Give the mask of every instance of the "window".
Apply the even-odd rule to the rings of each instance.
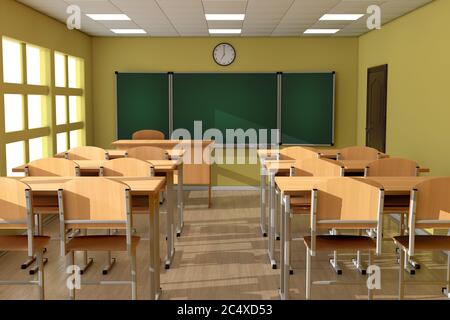
[[[4,94],[4,103],[5,125],[5,132],[12,132],[19,131],[23,130],[24,126],[23,119],[23,96],[16,94]]]
[[[2,43],[3,51],[3,81],[6,83],[22,83],[22,48],[21,43],[4,38]]]
[[[54,70],[55,78],[55,86],[58,87],[65,87],[66,85],[66,60],[64,55],[59,53],[55,53],[55,72]]]
[[[8,84],[1,93],[0,111],[4,116],[4,127],[3,138],[0,147],[6,151],[3,159],[0,159],[2,174],[13,175],[22,175],[13,172],[13,168],[34,160],[53,155],[71,148],[83,145],[85,133],[84,126],[84,60],[76,57],[9,38],[3,37],[0,41],[3,60],[3,67],[1,71],[3,75],[3,82]],[[54,83],[48,75],[50,71],[54,76]],[[54,66],[52,71],[49,66]]]
[[[25,164],[24,143],[23,141],[17,141],[19,142],[15,142],[7,144],[6,145],[6,160],[7,172],[7,176],[20,176],[24,174],[19,173],[15,173],[11,170],[15,167]]]
[[[43,84],[41,77],[41,52],[39,48],[31,45],[26,45],[26,55],[27,77],[27,83],[31,85],[39,85]]]

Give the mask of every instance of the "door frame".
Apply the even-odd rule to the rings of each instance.
[[[366,142],[365,143],[367,147],[369,140],[368,142],[369,119],[370,115],[369,110],[369,91],[370,81],[369,83],[370,74],[375,72],[379,72],[381,71],[386,73],[386,79],[384,91],[386,94],[383,100],[384,104],[383,126],[384,126],[383,130],[384,134],[383,139],[383,150],[378,150],[382,152],[386,152],[387,118],[387,105],[388,83],[388,63],[383,65],[376,66],[367,69],[367,80],[366,103],[366,119],[365,138]]]

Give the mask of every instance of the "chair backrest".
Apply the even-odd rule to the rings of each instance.
[[[33,256],[33,243],[34,221],[32,210],[32,197],[30,188],[27,184],[15,179],[0,177],[0,229],[27,229],[28,243],[28,256]]]
[[[150,146],[140,146],[142,147],[137,147],[129,149],[127,152],[128,157],[143,160],[167,160],[168,158],[167,152],[163,149],[158,147]]]
[[[296,163],[305,159],[314,158],[318,158],[321,156],[318,152],[305,147],[293,146],[294,147],[289,147],[281,149],[280,150],[280,160],[288,160],[292,159],[296,160]]]
[[[135,140],[164,140],[165,138],[165,136],[163,132],[156,130],[139,130],[141,131],[134,132],[132,136],[132,139]]]
[[[111,180],[107,178],[95,177],[85,177],[83,178],[76,178],[64,183],[63,188],[58,193],[60,228],[61,235],[65,235],[67,229],[76,228],[99,228],[108,229],[116,227],[121,228],[126,224],[127,236],[131,236],[131,198],[129,186],[121,182]],[[61,254],[65,255],[66,236],[61,236]]]
[[[364,146],[351,146],[353,147],[342,148],[338,154],[338,160],[376,160],[380,158],[380,152],[376,149]]]
[[[383,158],[372,162],[368,165],[365,171],[365,176],[417,176],[419,167],[417,163],[413,161],[405,159],[397,158]]]
[[[321,189],[312,191],[311,220],[311,225],[312,235],[314,238],[318,229],[356,229],[377,228],[377,253],[381,253],[381,247],[382,217],[384,198],[384,191],[381,185],[371,182],[365,182],[361,180],[347,177],[338,177],[340,178],[329,179]]]
[[[415,228],[422,228],[450,229],[450,177],[445,177],[441,178],[433,178],[420,183],[411,191],[411,201],[408,225],[409,231],[409,254],[414,256],[414,248]]]
[[[122,176],[137,177],[154,176],[154,170],[153,166],[149,163],[145,161],[133,158],[117,158],[119,159],[110,160],[104,163],[104,164],[100,169],[100,176]]]
[[[97,147],[91,146],[82,146],[84,147],[79,147],[71,149],[65,152],[65,155],[66,159],[73,160],[105,160],[109,159],[109,156],[106,150]]]
[[[80,174],[79,167],[74,161],[61,158],[46,158],[42,159],[36,160],[28,164],[25,168],[25,172],[27,176],[79,176]]]
[[[344,167],[338,162],[325,159],[310,158],[306,159],[300,161],[296,163],[295,174],[299,176],[312,176],[331,177],[336,176],[334,177],[339,177],[344,175]]]

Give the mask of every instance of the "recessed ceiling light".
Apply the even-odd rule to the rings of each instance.
[[[242,30],[240,29],[209,29],[209,33],[212,34],[240,34]]]
[[[111,29],[111,31],[117,34],[146,34],[146,31],[142,29]]]
[[[94,20],[101,21],[127,21],[131,20],[127,15],[123,14],[87,14],[85,15]]]
[[[308,30],[304,31],[304,34],[334,34],[341,30],[339,29],[306,29]]]
[[[327,21],[355,21],[359,19],[365,15],[363,14],[325,14],[318,20]]]
[[[245,18],[245,14],[205,14],[206,20],[211,21],[243,21]]]

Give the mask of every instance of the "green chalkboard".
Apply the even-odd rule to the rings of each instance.
[[[188,129],[192,136],[194,135],[194,121],[202,121],[202,131],[213,128],[217,128],[223,134],[224,142],[233,143],[232,141],[226,141],[226,129],[265,129],[269,129],[266,139],[270,143],[270,129],[277,128],[277,75],[260,73],[219,73],[179,74],[175,73],[173,81],[173,119],[174,129],[181,128]]]
[[[131,139],[132,134],[137,131],[143,129],[152,129],[162,131],[168,137],[169,122],[168,103],[169,96],[168,81],[168,74],[156,73],[117,73],[117,127],[118,139]]]
[[[282,94],[281,129],[282,144],[317,145],[332,145],[334,138],[333,132],[334,128],[334,73],[284,73],[282,79]]]

